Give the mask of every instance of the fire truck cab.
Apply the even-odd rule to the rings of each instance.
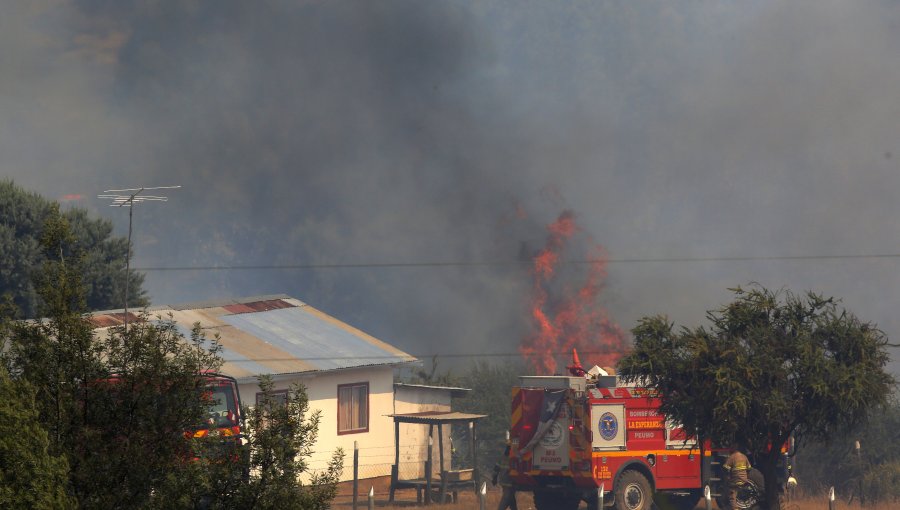
[[[715,496],[721,497],[725,490],[718,482],[722,478],[719,467],[726,451],[713,449],[685,435],[682,429],[659,412],[660,400],[654,390],[621,384],[617,376],[593,376],[524,376],[513,389],[510,437],[510,476],[517,490],[533,492],[536,510],[577,509],[581,501],[587,501],[589,508],[598,508],[600,504],[622,510],[650,510],[654,498],[665,499],[672,508],[693,509],[700,499],[705,485],[710,485]]]
[[[203,374],[204,386],[202,392],[202,396],[207,405],[207,411],[203,422],[191,432],[190,436],[197,437],[205,437],[212,431],[223,437],[229,437],[241,440],[243,421],[241,416],[239,391],[237,382],[233,377],[211,372]]]

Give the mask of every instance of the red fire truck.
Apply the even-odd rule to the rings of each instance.
[[[728,496],[721,467],[728,452],[723,449],[714,449],[691,438],[659,412],[660,400],[654,390],[620,384],[616,376],[599,376],[592,378],[581,376],[522,376],[519,385],[513,388],[510,436],[510,476],[517,490],[533,492],[536,510],[575,510],[583,499],[590,508],[598,508],[600,501],[619,510],[650,510],[654,497],[670,508],[693,509],[702,496],[704,487],[708,484],[721,509],[728,506]],[[753,483],[738,495],[738,507],[745,509],[755,508],[764,498],[761,472],[752,469],[750,476]]]
[[[206,437],[212,432],[223,438],[234,438],[240,445],[242,438],[242,421],[240,411],[240,397],[237,382],[233,377],[211,372],[203,374],[204,383],[203,394],[204,401],[208,404],[207,411],[203,422],[190,433],[193,437]]]
[[[231,448],[243,445],[244,441],[243,430],[244,425],[240,408],[240,396],[237,382],[233,377],[209,371],[201,374],[202,384],[199,391],[206,409],[199,423],[183,432],[185,438],[201,438],[213,436],[221,440],[221,445]],[[122,375],[114,374],[107,378],[95,381],[89,386],[104,387],[114,391],[122,382]],[[152,385],[153,391],[161,394],[166,392],[165,384]]]

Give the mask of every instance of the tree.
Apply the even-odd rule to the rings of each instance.
[[[34,279],[41,320],[13,320],[18,314],[0,306],[0,361],[0,432],[8,425],[7,415],[19,419],[28,430],[19,438],[0,440],[0,452],[17,450],[22,439],[31,453],[18,459],[36,475],[31,484],[47,492],[34,497],[34,507],[45,504],[40,496],[50,499],[49,506],[64,508],[74,502],[80,508],[280,508],[325,509],[334,498],[344,455],[339,449],[323,472],[311,473],[306,463],[315,442],[319,423],[319,412],[310,413],[308,396],[301,386],[292,387],[285,405],[278,405],[273,397],[271,379],[261,378],[264,404],[242,412],[247,418],[247,449],[230,448],[237,444],[212,430],[204,440],[191,435],[208,411],[204,375],[222,367],[218,339],[207,339],[197,323],[187,339],[170,317],[151,317],[145,313],[125,327],[109,328],[98,334],[86,315],[83,256],[64,216],[51,214],[42,229],[43,266]],[[17,464],[0,464],[0,476],[31,473]],[[7,492],[4,477],[0,500],[18,495],[21,480]],[[299,477],[306,476],[310,483],[304,486]],[[10,384],[1,376],[8,372]]]
[[[34,278],[39,313],[47,319],[39,321],[18,321],[9,323],[9,365],[11,374],[33,387],[36,392],[36,403],[40,421],[48,431],[50,439],[50,452],[55,455],[62,454],[66,445],[74,442],[70,436],[77,427],[73,417],[79,413],[77,394],[84,381],[96,380],[104,376],[99,343],[94,339],[91,326],[81,315],[85,310],[80,273],[80,257],[77,251],[73,251],[74,238],[65,219],[58,215],[51,215],[42,229],[41,239],[43,268]]]
[[[156,498],[168,497],[166,480],[175,473],[192,471],[189,458],[190,439],[184,433],[200,422],[207,408],[202,398],[203,373],[221,366],[216,339],[206,340],[197,325],[187,342],[171,320],[142,316],[127,328],[113,328],[98,336],[85,315],[85,288],[82,284],[82,257],[65,217],[52,214],[42,230],[43,268],[34,278],[42,321],[9,321],[7,363],[14,380],[34,390],[37,421],[47,431],[49,456],[64,458],[69,467],[68,487],[81,508],[134,508],[150,504]]]
[[[78,487],[82,507],[110,508],[141,507],[180,496],[167,481],[170,477],[186,476],[192,471],[193,439],[185,433],[196,428],[206,414],[208,403],[202,397],[205,383],[202,374],[216,371],[221,365],[218,340],[204,338],[198,324],[194,326],[188,339],[183,336],[170,318],[141,316],[140,320],[130,324],[127,332],[122,328],[114,328],[101,343],[108,377],[86,385],[79,398],[83,406],[78,433],[86,447],[76,448],[72,454],[81,468],[73,474],[73,483]]]
[[[49,442],[46,430],[40,424],[35,406],[33,389],[23,382],[10,379],[6,367],[0,364],[0,507],[11,509],[63,509],[75,507],[75,502],[67,493],[68,468],[65,457],[51,455],[48,450]]]
[[[337,491],[337,484],[342,472],[344,455],[342,449],[338,448],[323,471],[311,473],[307,463],[318,433],[320,411],[310,412],[308,396],[304,387],[296,383],[290,388],[286,401],[276,399],[273,392],[274,386],[270,376],[261,376],[258,381],[262,396],[257,406],[242,410],[246,420],[248,452],[239,462],[232,462],[214,454],[204,456],[203,468],[207,470],[200,478],[205,480],[200,497],[204,498],[209,509],[247,508],[264,510],[269,509],[323,510],[330,508]],[[304,476],[309,483],[301,482]]]
[[[32,281],[33,275],[39,272],[46,258],[40,242],[44,227],[52,217],[61,216],[66,219],[73,236],[72,243],[65,247],[70,250],[80,250],[83,254],[83,267],[82,284],[85,288],[85,306],[91,310],[122,308],[124,303],[125,261],[129,248],[126,238],[112,237],[112,223],[107,220],[89,218],[86,210],[75,208],[60,213],[58,204],[22,189],[9,180],[0,180],[0,269],[0,295],[10,295],[24,317],[32,318],[39,315],[39,293]],[[145,307],[149,302],[142,287],[144,278],[142,274],[132,271],[129,276],[129,306]]]
[[[779,508],[781,491],[776,482],[780,446],[793,436],[798,449],[806,440],[827,440],[864,422],[872,411],[884,405],[895,381],[884,369],[889,360],[885,335],[872,324],[863,322],[850,312],[838,308],[836,300],[808,292],[803,298],[788,291],[772,292],[756,285],[748,290],[734,288],[735,300],[720,309],[708,312],[709,327],[675,329],[665,316],[643,317],[634,329],[634,351],[619,361],[619,371],[627,381],[638,382],[660,390],[662,412],[683,425],[687,432],[721,445],[738,443],[746,446],[764,476],[768,507]]]

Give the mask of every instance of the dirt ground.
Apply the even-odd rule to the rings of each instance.
[[[368,510],[368,494],[371,489],[374,493],[375,507],[381,509],[406,509],[426,506],[416,503],[417,496],[415,489],[396,490],[394,503],[388,504],[390,477],[361,480],[358,489],[357,510]],[[782,510],[829,510],[828,498],[824,494],[818,497],[808,495],[798,496],[787,500]],[[431,510],[479,510],[480,502],[474,491],[460,491],[456,503],[432,504],[426,507]],[[900,510],[900,502],[860,506],[857,501],[847,505],[846,501],[835,501],[834,510]],[[352,483],[347,482],[339,485],[338,495],[331,508],[340,509],[352,509]],[[485,509],[496,510],[501,494],[499,487],[493,487],[488,483]],[[518,510],[534,510],[532,495],[528,493],[517,493]],[[697,506],[696,510],[705,510],[705,504],[702,500]],[[586,505],[582,504],[580,508],[586,510]],[[713,509],[718,509],[714,502]]]
[[[360,485],[360,495],[358,499],[358,510],[368,510],[368,489],[374,487],[375,493],[375,507],[381,509],[407,509],[423,505],[416,505],[416,490],[400,490],[395,495],[395,501],[392,505],[387,504],[388,494],[388,484],[374,484],[367,480],[365,489]],[[477,510],[481,507],[475,492],[466,491],[459,494],[457,503],[437,504],[432,504],[427,507],[431,510]],[[816,498],[806,497],[786,502],[783,510],[829,510],[829,506],[826,496]],[[885,503],[873,505],[860,506],[856,501],[851,504],[838,500],[833,508],[837,510],[900,510],[900,503]],[[352,489],[342,491],[331,508],[342,509],[352,508]],[[486,509],[493,510],[497,508],[501,494],[499,489],[488,486]],[[534,510],[531,493],[518,493],[517,498],[517,503],[519,510]],[[702,501],[697,505],[697,510],[705,510],[705,505]],[[582,504],[581,509],[585,509],[586,505]],[[713,502],[713,509],[717,508]]]
[[[480,504],[476,494],[472,491],[458,492],[456,503],[438,504],[434,503],[427,507],[416,503],[416,491],[411,489],[399,490],[395,492],[395,500],[393,504],[388,504],[388,488],[389,484],[385,484],[380,492],[378,486],[374,486],[375,494],[375,506],[380,509],[407,509],[417,507],[428,508],[432,510],[465,510],[480,509]],[[331,508],[340,509],[352,508],[352,490],[347,491],[340,491]],[[487,494],[487,501],[486,508],[493,510],[497,508],[501,494],[500,490],[489,486]],[[531,494],[523,493],[517,495],[517,502],[519,510],[534,510],[531,498]],[[368,509],[368,489],[374,485],[369,482],[365,491],[361,486],[357,509],[362,510]]]

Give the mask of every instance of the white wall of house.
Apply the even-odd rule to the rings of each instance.
[[[400,479],[410,479],[424,477],[424,461],[427,457],[427,448],[429,432],[429,425],[400,423]],[[395,410],[397,414],[417,413],[431,411],[447,412],[451,411],[451,392],[446,389],[398,385],[395,389]],[[433,461],[432,468],[433,476],[440,472],[438,427],[435,425],[433,434],[432,457]],[[445,463],[443,468],[450,469],[451,449],[450,437],[451,429],[450,424],[443,426],[443,439]]]
[[[381,367],[364,367],[353,369],[339,370],[291,377],[279,376],[274,377],[274,390],[286,390],[295,382],[302,382],[307,388],[310,410],[321,410],[321,417],[317,441],[309,463],[310,471],[321,470],[325,468],[333,453],[339,446],[345,453],[342,480],[351,480],[353,475],[353,460],[354,442],[358,442],[360,450],[360,478],[389,476],[394,459],[394,435],[393,420],[386,415],[394,413],[393,367]],[[338,434],[338,385],[367,383],[369,387],[368,431],[364,432]],[[238,385],[244,405],[255,405],[258,386],[254,381]]]

